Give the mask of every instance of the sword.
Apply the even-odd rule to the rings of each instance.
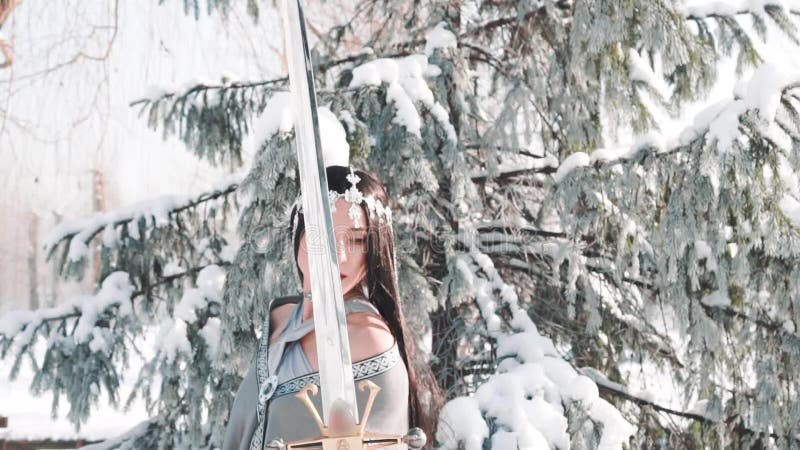
[[[365,428],[376,397],[381,388],[368,380],[361,381],[358,388],[363,392],[369,391],[363,415],[359,421],[344,305],[332,219],[328,197],[328,185],[320,141],[314,78],[305,28],[305,20],[300,0],[283,0],[283,17],[291,93],[294,99],[295,121],[295,141],[305,222],[320,382],[320,386],[308,385],[295,395],[306,407],[320,430],[320,436],[284,444],[280,438],[268,443],[267,448],[286,450],[321,448],[325,450],[356,450],[366,448],[375,449],[404,443],[413,449],[420,449],[425,445],[426,435],[418,428],[413,428],[405,435],[368,432]],[[322,398],[322,415],[317,410],[310,397],[319,393],[320,387]]]
[[[310,278],[322,401],[322,422],[330,425],[332,411],[336,408],[338,414],[348,414],[353,418],[358,417],[344,305],[332,219],[328,197],[328,185],[320,141],[315,86],[305,27],[305,20],[300,0],[283,0],[283,17],[291,92],[294,99],[295,119],[295,140],[300,179],[308,251]]]

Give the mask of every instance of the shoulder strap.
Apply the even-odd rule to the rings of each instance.
[[[345,302],[345,308],[347,313],[371,312],[379,316],[382,316],[376,306],[371,303],[367,300],[362,298],[357,298]]]
[[[251,441],[251,450],[259,449],[264,445],[263,440],[266,434],[266,414],[269,401],[274,394],[277,386],[277,377],[274,373],[270,373],[269,354],[268,350],[269,344],[269,314],[267,314],[262,329],[262,335],[258,346],[256,362],[256,370],[258,390],[259,394],[257,408],[257,416],[261,433],[256,430]],[[366,299],[361,298],[351,300],[345,303],[346,313],[357,312],[371,312],[380,316],[378,309]],[[301,294],[276,298],[270,303],[269,311],[279,306],[287,304],[298,304],[302,299]],[[313,319],[301,325],[300,333],[313,329]],[[276,354],[282,353],[282,350]]]
[[[298,310],[287,323],[286,328],[272,350],[269,359],[269,368],[270,372],[275,371],[279,362],[286,345],[290,342],[296,341],[302,338],[314,330],[314,319],[312,318],[303,322],[299,322],[300,318],[300,311]],[[367,312],[381,317],[380,313],[376,307],[364,299],[355,299],[346,301],[344,305],[346,314]]]
[[[300,295],[292,295],[273,299],[270,303],[262,327],[262,332],[257,349],[256,356],[256,379],[258,391],[258,399],[256,412],[260,430],[253,433],[250,444],[250,450],[261,450],[266,431],[266,414],[267,406],[277,384],[277,378],[274,374],[270,374],[268,368],[268,347],[270,331],[270,314],[273,309],[279,306],[291,303],[299,303],[302,298]]]
[[[269,308],[270,312],[275,308],[288,304],[297,304],[302,300],[302,296],[298,295],[291,295],[289,296],[277,297],[270,303]]]

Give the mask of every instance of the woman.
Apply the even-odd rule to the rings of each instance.
[[[441,394],[428,366],[414,364],[415,344],[408,330],[400,307],[395,265],[394,240],[387,193],[374,175],[340,166],[331,166],[326,169],[349,337],[355,381],[370,380],[382,388],[376,399],[366,430],[384,433],[405,434],[412,427],[422,428],[432,442],[435,430],[435,422],[441,403]],[[222,450],[260,450],[267,443],[279,438],[287,442],[318,436],[319,431],[305,407],[293,394],[306,385],[319,383],[308,266],[307,245],[303,213],[296,205],[292,212],[294,257],[303,288],[303,296],[275,299],[270,308],[269,322],[265,324],[256,362],[242,382],[233,405]],[[367,393],[357,390],[359,413],[363,413]],[[320,395],[313,399],[319,411]]]

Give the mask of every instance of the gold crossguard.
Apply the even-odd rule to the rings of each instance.
[[[319,394],[319,388],[315,385],[306,386],[297,393],[296,397],[302,401],[319,428],[320,436],[311,439],[294,441],[284,445],[280,440],[268,444],[269,448],[296,450],[314,449],[331,450],[351,450],[378,449],[406,442],[413,448],[421,448],[425,443],[424,432],[420,441],[420,429],[412,429],[407,436],[369,432],[365,430],[375,399],[381,388],[369,380],[364,380],[357,385],[362,392],[369,390],[369,395],[361,421],[357,424],[353,423],[341,430],[337,431],[325,425],[311,398]]]

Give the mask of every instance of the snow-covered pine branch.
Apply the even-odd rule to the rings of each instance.
[[[800,104],[792,102],[796,97],[800,88],[800,73],[793,75],[782,74],[774,65],[764,65],[751,77],[744,92],[737,92],[731,100],[723,101],[710,106],[695,117],[694,122],[678,136],[665,136],[654,132],[630,147],[596,149],[590,153],[575,152],[561,162],[552,177],[558,184],[574,170],[581,167],[599,170],[613,170],[616,165],[633,162],[638,163],[660,158],[673,157],[676,153],[697,151],[697,142],[707,142],[718,149],[719,164],[723,164],[727,153],[735,147],[743,150],[747,144],[737,141],[737,137],[744,133],[748,140],[764,139],[772,152],[789,157],[795,151],[791,148],[792,142],[800,138],[800,127],[797,122],[789,122],[789,117],[798,117]],[[800,226],[800,218],[794,210],[784,210],[795,226]],[[784,182],[791,183],[791,177],[796,176],[787,165],[783,165],[782,173],[788,179]],[[717,172],[707,174],[713,186],[719,183]],[[677,164],[690,164],[693,160],[678,158]],[[797,192],[787,192],[785,196],[795,196]],[[782,205],[790,206],[785,200]]]
[[[800,15],[800,3],[793,0],[786,1],[782,0],[769,1],[761,0],[739,0],[735,1],[685,2],[681,6],[679,10],[687,19],[693,20],[711,17],[715,18],[735,16],[772,14],[776,11],[783,11],[795,15]]]
[[[253,115],[263,112],[268,100],[274,93],[284,89],[285,78],[265,81],[234,81],[234,74],[218,83],[201,80],[193,80],[180,86],[150,87],[145,98],[136,101],[131,105],[139,107],[140,116],[146,115],[148,126],[154,130],[161,129],[165,139],[171,135],[175,135],[201,159],[215,165],[225,165],[236,171],[249,161],[244,161],[249,155],[243,155],[243,146],[245,138],[250,132],[249,120]]]
[[[105,261],[102,274],[107,274],[112,264],[119,269],[133,263],[134,259],[148,256],[148,265],[144,268],[139,264],[136,271],[130,272],[137,284],[152,284],[139,280],[144,276],[149,279],[150,270],[158,278],[165,278],[182,271],[185,266],[196,268],[204,258],[206,262],[222,263],[232,258],[231,249],[227,244],[224,230],[227,217],[237,205],[230,198],[237,190],[241,181],[241,176],[234,176],[195,196],[166,196],[124,207],[108,212],[97,213],[88,217],[61,223],[49,233],[45,241],[45,252],[49,260],[54,260],[59,272],[68,277],[82,277],[93,241]],[[185,246],[181,242],[187,239],[197,240],[200,248]],[[60,247],[62,252],[54,259]]]
[[[150,419],[141,422],[120,436],[102,442],[81,447],[81,450],[132,450],[155,447],[158,444],[152,440],[153,433],[157,426],[157,419]]]
[[[53,392],[53,410],[57,409],[60,395],[66,395],[70,408],[67,417],[77,425],[86,420],[90,414],[91,406],[97,402],[102,388],[107,391],[109,400],[116,405],[118,401],[119,373],[117,364],[126,360],[128,349],[121,329],[132,322],[131,296],[135,290],[125,272],[115,272],[108,276],[96,294],[74,298],[57,307],[40,309],[36,311],[13,311],[0,316],[0,357],[13,359],[10,376],[13,381],[26,355],[32,360],[36,372],[31,388],[34,393]],[[38,339],[46,341],[46,348],[42,359],[32,349]]]
[[[772,286],[773,292],[763,291],[764,280],[780,273],[788,260],[790,273],[800,260],[800,243],[796,210],[790,207],[797,197],[797,122],[788,118],[797,116],[797,105],[793,100],[797,79],[768,64],[757,69],[748,83],[740,84],[733,98],[715,104],[698,115],[693,124],[679,136],[650,138],[652,156],[630,149],[599,150],[591,155],[575,153],[563,161],[555,175],[556,185],[554,203],[563,224],[572,223],[566,234],[578,237],[601,226],[616,236],[596,242],[596,250],[614,256],[603,281],[597,279],[579,251],[569,256],[569,298],[600,299],[583,307],[602,315],[601,303],[646,304],[625,294],[631,293],[671,300],[669,317],[689,334],[684,351],[677,356],[686,367],[675,370],[691,374],[694,383],[712,390],[715,404],[725,404],[728,420],[746,416],[752,407],[729,393],[764,378],[776,376],[774,372],[758,372],[758,362],[736,350],[741,346],[774,342],[796,345],[795,318],[786,318],[795,288]],[[759,421],[741,423],[741,429],[762,432],[773,427],[784,407],[763,403],[760,407],[769,412]],[[661,328],[659,315],[644,308],[639,316],[648,327]],[[738,374],[744,364],[751,365],[754,375],[746,376]],[[643,281],[635,286],[624,282],[625,277]],[[634,202],[627,186],[637,186]],[[578,212],[582,221],[571,220]]]
[[[598,397],[597,386],[588,378],[582,375],[559,355],[551,340],[541,335],[526,312],[520,308],[514,287],[505,283],[495,268],[491,258],[469,245],[470,237],[461,240],[472,250],[457,256],[454,262],[461,286],[452,286],[447,289],[466,289],[474,295],[487,331],[497,347],[498,370],[481,384],[474,396],[453,398],[446,404],[441,416],[437,437],[442,449],[472,449],[509,447],[550,449],[590,448],[621,449],[634,429],[611,404]],[[568,429],[582,431],[568,433]]]
[[[464,427],[441,430],[443,443],[504,448],[515,442],[537,442],[550,449],[606,440],[613,446],[645,447],[654,433],[667,441],[705,444],[710,434],[724,445],[749,445],[755,432],[785,436],[797,418],[797,376],[790,368],[797,365],[798,235],[791,219],[800,209],[796,147],[799,99],[791,80],[765,69],[727,101],[702,113],[683,138],[656,133],[655,108],[674,114],[682,104],[701,101],[718,79],[718,63],[730,52],[739,52],[742,69],[759,62],[748,24],[734,16],[694,17],[665,0],[622,2],[483,2],[480,9],[451,8],[452,2],[437,2],[399,14],[369,0],[355,7],[353,20],[333,25],[314,50],[324,135],[350,156],[350,163],[375,171],[386,184],[392,200],[402,304],[445,391],[456,397],[445,412],[464,411]],[[141,104],[152,125],[181,138],[200,159],[243,166],[248,172],[239,189],[238,249],[226,274],[218,317],[208,317],[190,288],[167,282],[154,292],[146,316],[170,345],[145,366],[138,393],[155,380],[160,390],[147,401],[161,416],[146,436],[165,446],[218,447],[234,391],[252,357],[256,333],[269,299],[297,290],[286,212],[297,194],[291,120],[280,78],[238,84],[232,76],[224,83],[193,82]],[[596,368],[620,385],[634,385],[646,367],[674,375],[683,382],[666,405],[677,412],[701,398],[725,413],[728,428],[666,421],[637,400],[598,389],[564,360]],[[796,34],[769,2],[749,3],[765,12],[751,15],[757,36],[766,37],[761,26]],[[152,252],[125,260],[116,269],[127,270],[136,289],[151,277]],[[187,253],[196,254],[193,237],[157,241],[167,261],[180,253],[169,246],[180,241]],[[219,345],[212,351],[200,334],[202,321],[219,319]],[[514,419],[487,398],[502,393],[527,421]],[[632,146],[608,146],[606,137],[631,133],[647,137]],[[478,231],[468,247],[458,238],[470,227]],[[547,414],[528,414],[532,403]],[[196,379],[203,379],[202,394],[193,388]],[[158,229],[168,234],[177,222]]]
[[[216,360],[220,337],[218,316],[225,277],[224,269],[215,265],[209,265],[196,272],[196,286],[183,289],[178,301],[171,305],[166,302],[145,306],[135,301],[146,293],[136,290],[127,272],[115,272],[106,277],[97,294],[75,297],[56,307],[29,311],[13,311],[0,316],[0,357],[13,359],[11,378],[15,377],[21,365],[29,359],[36,372],[30,388],[35,393],[51,392],[53,396],[53,412],[58,411],[60,396],[65,396],[69,407],[67,417],[78,428],[89,417],[103,390],[114,407],[119,407],[120,367],[127,366],[132,351],[140,352],[146,363],[138,375],[139,379],[125,404],[129,404],[137,397],[143,397],[149,411],[160,416],[158,430],[149,431],[165,440],[181,436],[181,430],[199,433],[202,427],[184,419],[188,412],[178,405],[193,401],[197,410],[210,410],[205,390],[215,380],[199,374],[209,371],[211,363]],[[179,387],[193,378],[193,389],[178,395]]]

